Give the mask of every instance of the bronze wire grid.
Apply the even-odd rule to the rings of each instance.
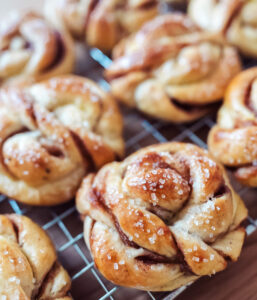
[[[69,273],[72,279],[72,297],[76,300],[100,300],[109,299],[124,300],[129,299],[140,300],[144,300],[148,299],[157,300],[163,299],[170,300],[174,299],[185,290],[187,286],[182,287],[172,292],[148,292],[116,286],[104,278],[94,267],[94,263],[86,246],[83,239],[83,226],[76,209],[73,201],[66,204],[54,207],[36,207],[26,206],[4,196],[0,196],[0,214],[11,213],[23,214],[31,218],[41,226],[51,237],[56,247],[60,261]],[[148,118],[137,111],[122,107],[124,119],[124,136],[126,143],[126,155],[148,145],[170,141],[177,141],[194,143],[201,147],[206,148],[206,139],[209,131],[215,122],[216,112],[213,112],[197,121],[186,125],[182,125],[170,124]],[[78,64],[76,73],[96,80],[103,88],[108,90],[108,83],[102,78],[102,72],[111,62],[110,58],[97,49],[91,49],[85,54],[84,48],[83,60],[88,62],[83,71],[80,62]],[[247,235],[249,235],[257,229],[257,207],[255,204],[255,194],[256,190],[245,187],[236,182],[233,176],[229,176],[235,189],[243,198],[249,210],[249,215],[246,228]],[[249,61],[245,63],[246,67],[256,65],[256,61]]]

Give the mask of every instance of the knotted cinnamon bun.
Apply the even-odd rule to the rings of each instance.
[[[90,174],[85,178],[77,195],[77,207],[84,220],[84,228],[85,240],[94,260],[96,266],[105,277],[116,284],[145,290],[158,291],[172,290],[204,275],[210,275],[225,269],[228,260],[237,261],[243,244],[245,233],[240,224],[246,217],[247,211],[241,199],[234,191],[229,182],[223,167],[212,159],[205,150],[191,144],[175,143],[168,143],[149,147],[140,150],[119,163],[115,162],[105,166],[96,174]]]
[[[112,161],[123,154],[122,126],[122,119],[114,100],[102,90],[93,82],[87,79],[69,75],[48,80],[24,89],[8,88],[0,92],[0,192],[27,204],[38,205],[54,205],[70,200],[74,195],[84,175],[92,169],[96,169],[108,162]]]
[[[257,57],[257,0],[218,0],[220,1],[212,0],[191,0],[188,11],[191,18],[203,29],[221,33],[225,35],[228,41],[240,49],[243,54],[255,57]]]
[[[71,39],[67,33],[55,30],[41,17],[31,12],[26,13],[13,13],[1,21],[0,26],[0,84],[7,84],[14,81],[21,83],[29,81],[41,80],[52,76],[71,72],[73,67],[74,60],[73,43]]]
[[[124,36],[139,29],[143,23],[157,15],[158,9],[158,1],[154,0],[104,0],[100,1],[96,0],[47,0],[45,7],[45,15],[56,27],[66,27],[74,36],[81,37],[85,36],[86,40],[90,46],[96,47],[106,51],[111,50],[116,43]]]
[[[120,42],[114,49],[113,55],[114,61],[106,72],[107,79],[110,81],[112,93],[117,99],[154,117],[173,122],[186,122],[194,120],[206,114],[210,109],[212,104],[222,98],[226,87],[231,78],[240,71],[241,66],[237,51],[232,47],[224,45],[224,41],[212,34],[201,32],[185,15],[175,14],[167,14],[156,18],[146,24],[134,35]]]
[[[222,163],[227,166],[232,168],[237,179],[244,184],[255,187],[257,187],[257,67],[254,67],[239,74],[231,83],[228,88],[225,96],[224,103],[218,114],[217,124],[210,131],[208,139],[208,145],[211,153]]]
[[[57,254],[51,241],[47,234],[36,224],[28,218],[24,216],[14,215],[0,215],[0,271],[0,295],[1,299],[25,299],[23,300],[36,299],[63,300],[71,300],[68,294],[71,285],[71,281],[67,273],[57,260]]]

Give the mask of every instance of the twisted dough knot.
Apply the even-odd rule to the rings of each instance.
[[[235,49],[226,45],[214,35],[201,32],[195,26],[186,16],[177,14],[171,14],[158,17],[144,25],[137,34],[123,41],[114,48],[114,61],[106,73],[107,77],[110,81],[113,94],[120,100],[131,106],[137,107],[142,111],[152,116],[172,122],[184,122],[196,119],[207,113],[210,108],[210,104],[219,100],[223,97],[226,86],[232,77],[240,71],[240,61]]]
[[[67,34],[63,32],[59,32],[50,27],[41,17],[33,13],[20,14],[16,13],[9,16],[1,22],[0,27],[0,83],[8,83],[10,79],[23,82],[27,80],[39,80],[56,75],[70,72],[73,67],[74,58],[73,51],[73,43]]]
[[[93,46],[101,49],[107,51],[111,50],[116,43],[124,36],[137,30],[148,20],[156,16],[158,12],[158,1],[154,0],[108,0],[100,1],[90,0],[86,1],[80,0],[47,0],[45,7],[45,16],[57,27],[66,27],[74,36],[81,37],[85,36],[86,40],[90,46]]]
[[[50,239],[47,235],[40,227],[25,216],[13,215],[0,215],[0,296],[4,299],[19,299],[30,300],[28,299],[70,300],[71,298],[67,295],[69,291],[71,284],[69,276],[62,266],[58,263],[55,249]]]
[[[91,174],[85,178],[77,196],[77,208],[85,220],[84,226],[85,239],[94,259],[96,266],[105,277],[117,284],[147,290],[172,290],[203,275],[210,275],[226,268],[228,258],[236,261],[240,253],[244,238],[244,229],[238,225],[246,218],[247,211],[243,203],[230,185],[223,167],[215,162],[205,151],[191,144],[175,143],[168,143],[148,147],[137,152],[120,163],[115,162],[105,166],[95,175]]]
[[[227,90],[223,106],[221,108],[218,114],[217,125],[212,128],[209,134],[208,141],[209,148],[212,154],[222,163],[230,167],[234,168],[234,173],[237,179],[244,184],[257,187],[257,66],[241,73],[232,81]]]
[[[246,55],[257,57],[257,32],[256,28],[257,24],[257,0],[222,0],[218,1],[212,0],[191,0],[188,11],[191,18],[203,29],[224,34],[228,41],[237,47]]]
[[[98,168],[123,154],[122,125],[122,119],[114,100],[90,80],[74,76],[63,76],[54,78],[23,90],[10,88],[2,91],[0,95],[0,192],[23,202],[36,205],[53,205],[65,202],[73,197],[84,175],[93,168]]]

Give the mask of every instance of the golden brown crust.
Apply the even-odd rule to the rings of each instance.
[[[191,0],[188,11],[191,18],[203,29],[224,34],[229,42],[238,47],[243,54],[255,57],[257,57],[257,33],[256,29],[257,23],[257,0],[222,0],[218,1],[212,0]]]
[[[237,179],[244,184],[255,187],[257,187],[257,101],[257,67],[254,67],[242,72],[230,83],[225,96],[224,103],[218,114],[217,124],[211,130],[209,134],[208,141],[209,148],[212,154],[222,163],[230,167],[234,168],[234,173]]]
[[[105,166],[96,174],[88,175],[84,180],[76,198],[77,209],[84,219],[84,228],[85,240],[91,252],[96,266],[105,277],[117,284],[145,290],[159,291],[172,290],[204,275],[210,275],[226,268],[228,259],[237,260],[243,244],[245,233],[239,224],[247,217],[247,210],[239,196],[235,193],[228,180],[224,168],[213,160],[207,152],[194,145],[179,143],[167,143],[159,145],[155,145],[142,149],[130,156],[120,163],[115,162]]]
[[[234,48],[224,45],[224,41],[217,36],[199,31],[192,21],[184,15],[176,14],[167,14],[156,18],[144,25],[138,33],[122,41],[114,48],[114,61],[105,73],[110,82],[112,92],[117,99],[154,117],[173,122],[187,122],[198,118],[210,111],[210,105],[222,98],[226,87],[231,78],[239,72],[241,68],[239,56]]]
[[[158,1],[154,0],[100,0],[82,0],[78,1],[70,0],[47,0],[45,7],[45,15],[56,27],[66,27],[74,36],[81,37],[85,36],[87,43],[91,46],[99,48],[104,51],[108,51],[112,49],[115,44],[123,37],[139,29],[142,25],[144,23],[157,15],[158,11]]]
[[[113,99],[89,79],[71,75],[67,75],[51,79],[31,86],[25,89],[10,88],[2,90],[0,94],[0,192],[28,204],[37,205],[55,205],[70,200],[74,195],[84,175],[92,169],[96,169],[122,155],[124,147],[122,136],[122,118]]]
[[[58,31],[54,29],[40,16],[31,12],[25,13],[13,13],[1,21],[0,26],[0,84],[9,85],[15,83],[21,85],[48,78],[56,75],[68,73],[72,71],[74,62],[74,54],[73,43],[68,34],[63,31]]]
[[[71,281],[69,276],[62,266],[58,263],[55,249],[50,239],[44,231],[40,227],[25,216],[13,215],[0,215],[0,255],[1,259],[0,266],[1,270],[0,275],[0,296],[4,299],[22,299],[26,300],[33,299],[47,299],[52,300],[63,299],[72,300],[68,295],[71,285]]]

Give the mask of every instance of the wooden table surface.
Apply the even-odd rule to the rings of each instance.
[[[230,265],[228,269],[210,278],[206,277],[199,280],[195,283],[179,296],[175,299],[180,300],[223,300],[257,300],[257,231],[246,239],[243,252],[238,262]],[[13,10],[19,8],[25,9],[31,7],[39,10],[44,0],[6,0],[8,1],[1,0],[0,7],[0,17],[6,14],[7,11]],[[257,204],[257,199],[254,198],[252,204],[252,209],[256,212]],[[255,205],[255,201],[256,199],[256,208]],[[257,196],[257,191],[255,190],[256,194]]]

